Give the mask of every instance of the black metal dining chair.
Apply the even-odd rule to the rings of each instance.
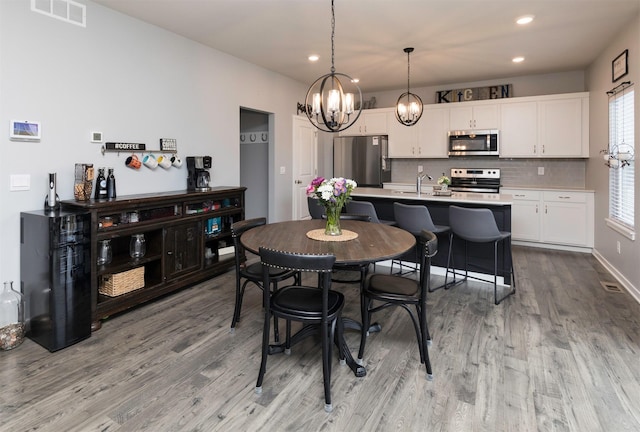
[[[419,347],[420,362],[426,366],[427,379],[433,379],[433,374],[428,352],[428,346],[431,340],[427,322],[427,294],[430,285],[431,259],[437,252],[438,242],[436,235],[430,231],[423,230],[418,237],[420,248],[420,271],[418,280],[402,276],[376,273],[367,276],[362,293],[361,309],[362,321],[361,341],[358,356],[359,362],[362,362],[372,314],[392,306],[399,306],[407,311],[413,323]],[[415,307],[415,314],[411,309]]]
[[[464,278],[457,283],[461,283],[470,278],[486,282],[486,280],[468,274],[468,257],[467,250],[468,243],[493,243],[493,262],[494,266],[493,273],[494,302],[496,306],[509,296],[515,294],[515,275],[513,267],[511,248],[511,233],[506,231],[500,231],[496,222],[495,217],[489,208],[468,208],[451,205],[449,209],[449,221],[451,229],[450,236],[450,243],[445,280],[446,286],[449,273],[453,272],[454,280],[457,273],[452,263],[453,257],[452,253],[454,240],[458,238],[464,241]],[[498,246],[500,242],[504,242],[504,249],[508,256],[509,268],[502,270],[508,273],[512,288],[499,298],[497,290],[498,262]]]
[[[270,284],[272,269],[294,272],[315,272],[318,276],[316,286],[296,284],[279,288],[273,291],[263,290],[265,311],[262,346],[262,358],[255,393],[261,393],[270,347],[269,342],[271,316],[286,319],[286,329],[285,352],[291,348],[291,321],[303,323],[303,330],[308,326],[320,327],[324,392],[325,398],[325,411],[332,412],[331,391],[332,348],[334,339],[338,344],[339,360],[344,361],[344,341],[341,314],[344,304],[344,295],[331,289],[331,272],[336,260],[335,255],[306,255],[280,251],[260,247],[259,252],[263,270],[263,286]]]
[[[241,235],[245,232],[253,228],[266,224],[266,218],[262,217],[235,222],[231,226],[231,231],[235,252],[236,286],[234,311],[231,325],[230,332],[234,333],[236,325],[240,319],[242,303],[245,290],[247,285],[251,283],[263,290],[262,266],[260,262],[257,262],[247,265],[245,251],[240,240]],[[274,268],[270,270],[270,283],[274,291],[277,287],[278,283],[288,279],[293,278],[296,283],[300,283],[300,273],[298,272]],[[274,325],[274,330],[276,337],[278,337],[278,326]]]

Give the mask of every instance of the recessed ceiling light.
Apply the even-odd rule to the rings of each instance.
[[[534,20],[534,16],[532,15],[524,15],[526,16],[522,16],[516,19],[516,23],[520,25],[525,25],[530,23]]]
[[[512,60],[512,62],[517,63],[523,62],[525,59],[524,57],[520,56],[516,57],[515,56]]]
[[[317,55],[310,55],[308,58],[309,61],[314,62],[318,61],[319,60],[319,56]]]

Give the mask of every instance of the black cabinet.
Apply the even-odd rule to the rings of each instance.
[[[45,211],[21,212],[20,226],[21,290],[25,299],[25,317],[28,337],[52,352],[66,347],[91,336],[91,257],[90,216],[88,212]]]
[[[200,221],[172,226],[165,229],[164,243],[165,255],[165,279],[170,279],[178,276],[198,269],[201,264],[201,249],[203,232],[202,225]]]
[[[206,192],[195,192],[180,191],[122,196],[112,200],[62,201],[63,209],[83,210],[90,213],[90,281],[92,329],[99,329],[103,319],[160,296],[205,280],[229,270],[234,266],[233,254],[228,253],[231,242],[230,224],[244,219],[244,187],[216,187]],[[131,239],[141,234],[145,237],[146,253],[142,258],[131,258],[129,251]],[[110,263],[98,264],[99,245],[108,240],[112,250],[112,259]]]

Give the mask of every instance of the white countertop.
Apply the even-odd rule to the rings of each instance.
[[[596,191],[592,189],[577,188],[565,187],[554,187],[548,186],[540,187],[542,186],[537,187],[525,186],[512,186],[502,185],[500,189],[509,189],[526,190],[549,191],[557,191],[580,192],[593,193]]]
[[[419,194],[414,191],[407,190],[404,188],[400,189],[388,189],[364,187],[357,187],[352,191],[351,195],[355,197],[366,197],[392,199],[397,199],[423,201],[438,201],[443,202],[491,205],[495,206],[506,205],[513,205],[512,195],[506,194],[477,193],[459,192],[453,192],[451,196],[437,196],[432,193],[431,187],[423,186],[423,192]]]

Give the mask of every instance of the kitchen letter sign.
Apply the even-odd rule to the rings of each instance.
[[[512,97],[512,84],[502,84],[504,85],[499,85],[483,87],[449,90],[436,91],[436,103],[445,103],[471,101],[479,100],[494,99],[508,98]]]

